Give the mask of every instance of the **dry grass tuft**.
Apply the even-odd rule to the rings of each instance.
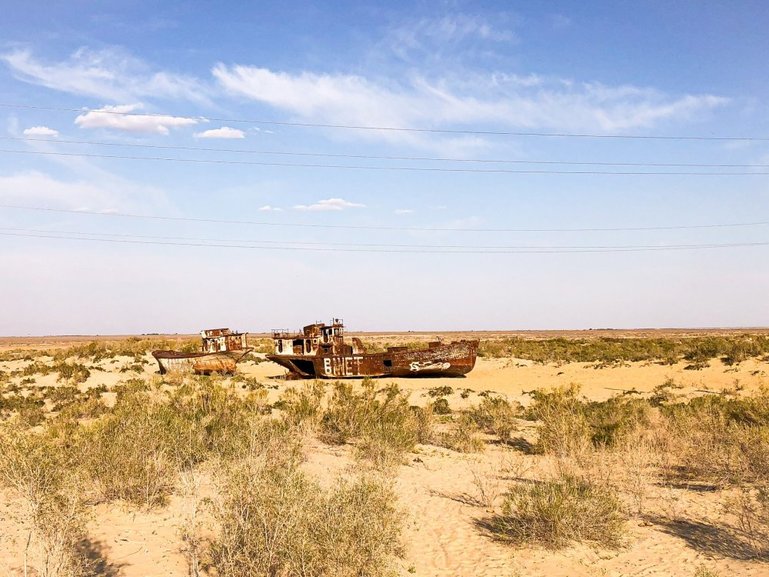
[[[266,447],[256,442],[248,457],[232,465],[222,481],[221,499],[215,514],[220,525],[219,535],[211,547],[212,564],[220,577],[239,577],[243,575],[320,576],[376,576],[389,574],[393,557],[400,552],[401,515],[395,505],[395,495],[389,487],[371,478],[361,477],[354,480],[338,480],[330,489],[325,489],[298,468],[296,461],[280,459],[275,453],[282,451],[280,446]]]
[[[29,535],[24,554],[24,570],[29,563],[40,577],[82,577],[86,575],[90,565],[89,561],[79,548],[79,544],[85,537],[86,512],[77,481],[73,476],[66,454],[55,438],[27,431],[5,428],[0,433],[0,483],[16,491],[22,497],[24,504],[22,519],[29,529]]]
[[[325,442],[340,444],[355,440],[358,456],[371,461],[378,469],[387,468],[400,463],[405,453],[413,450],[417,443],[427,442],[431,436],[432,421],[430,409],[411,406],[408,401],[408,395],[401,392],[395,384],[376,391],[373,381],[364,380],[358,392],[350,383],[338,382],[334,384],[334,390],[320,424],[320,436]]]
[[[470,409],[469,414],[480,429],[499,437],[501,441],[507,442],[513,432],[517,430],[517,419],[522,415],[522,410],[519,403],[512,403],[504,398],[496,397],[486,397],[478,406]]]
[[[563,548],[574,542],[586,542],[605,547],[617,548],[622,542],[624,534],[624,521],[619,500],[612,490],[595,484],[583,478],[570,475],[562,475],[551,480],[529,484],[515,484],[505,497],[501,514],[492,519],[488,526],[497,537],[517,543],[536,543],[553,548]]]

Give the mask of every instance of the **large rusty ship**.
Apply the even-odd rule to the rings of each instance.
[[[215,372],[225,374],[231,374],[235,372],[237,362],[254,349],[247,346],[247,333],[236,332],[226,328],[201,330],[201,352],[185,352],[169,350],[158,350],[152,351],[153,357],[157,360],[161,375],[170,372],[183,373],[210,374]]]
[[[304,327],[301,333],[293,333],[283,330],[273,330],[274,352],[268,359],[289,369],[289,378],[401,377],[460,377],[471,371],[475,364],[478,346],[478,340],[464,340],[447,343],[429,342],[426,348],[414,350],[407,347],[390,347],[384,352],[366,352],[359,338],[352,338],[350,343],[345,342],[344,325],[340,319],[333,319],[330,324],[316,323]]]

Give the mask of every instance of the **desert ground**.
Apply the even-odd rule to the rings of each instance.
[[[0,455],[0,575],[105,575],[130,577],[210,575],[366,575],[571,577],[618,576],[769,576],[769,505],[763,467],[769,459],[769,352],[636,360],[610,357],[586,361],[507,354],[506,340],[546,343],[632,339],[685,342],[711,338],[765,343],[769,329],[723,330],[575,331],[357,334],[370,348],[464,338],[481,339],[481,356],[466,378],[377,379],[370,385],[373,394],[396,384],[399,398],[430,416],[429,431],[405,449],[370,451],[372,433],[331,434],[328,426],[335,385],[285,379],[285,369],[264,359],[270,343],[265,334],[252,336],[257,352],[238,365],[237,376],[160,376],[149,349],[163,339],[168,346],[195,345],[194,335],[31,337],[0,338],[1,441],[19,452]],[[230,505],[222,493],[243,459],[213,447],[205,457],[178,467],[152,468],[164,487],[137,499],[115,490],[93,459],[71,471],[53,465],[58,485],[45,485],[49,470],[37,465],[17,439],[44,437],[64,452],[83,435],[100,435],[100,421],[116,418],[123,397],[161,404],[182,388],[216,387],[248,403],[248,419],[288,422],[299,447],[298,468],[323,491],[332,491],[343,479],[370,478],[387,491],[399,521],[382,525],[382,534],[400,544],[372,557],[371,566],[361,573],[273,564],[273,573],[226,563],[220,553]],[[537,515],[522,508],[529,488],[562,486],[569,479],[580,479],[606,497],[606,523],[618,527],[611,536],[563,528],[563,538],[553,538],[553,526],[569,514],[561,511],[532,529],[520,520]],[[579,411],[593,403],[609,408],[597,425]],[[92,440],[84,443],[90,456],[104,450],[103,462],[120,458]],[[612,413],[615,401],[635,412],[626,422]],[[702,398],[717,400],[698,413],[686,407]],[[611,420],[609,442],[590,435]],[[170,462],[166,451],[145,457]],[[60,498],[41,497],[39,492],[48,487]],[[360,380],[351,380],[353,393],[366,387]],[[355,550],[355,539],[334,546]],[[576,516],[594,515],[588,503]],[[71,563],[69,557],[86,559],[86,567]],[[207,414],[204,427],[217,419]]]

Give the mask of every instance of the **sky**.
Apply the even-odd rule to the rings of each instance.
[[[341,317],[351,331],[407,331],[769,326],[769,81],[765,61],[769,50],[769,9],[762,1],[466,1],[380,2],[76,1],[0,1],[0,335],[185,333],[216,326],[259,332]]]

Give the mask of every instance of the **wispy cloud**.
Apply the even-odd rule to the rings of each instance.
[[[568,16],[560,13],[556,13],[551,16],[551,24],[553,29],[558,30],[563,30],[571,27],[573,23],[572,19]]]
[[[292,208],[296,210],[305,211],[339,211],[351,208],[364,208],[365,204],[355,203],[339,198],[328,198],[309,205],[296,205]]]
[[[59,137],[59,131],[45,126],[36,126],[25,129],[23,132],[23,136],[36,136],[55,137]]]
[[[8,176],[0,176],[0,200],[11,203],[32,204],[38,203],[56,207],[72,208],[77,207],[88,207],[95,209],[114,206],[119,200],[118,196],[109,186],[101,186],[85,180],[61,181],[39,171],[28,171]]]
[[[126,105],[106,106],[99,109],[90,111],[76,117],[75,124],[82,128],[106,128],[130,132],[145,133],[151,133],[165,135],[169,133],[169,129],[198,124],[199,119],[166,115],[130,114],[142,108],[139,104]]]
[[[425,43],[442,45],[449,44],[455,44],[469,39],[508,43],[516,40],[516,36],[511,28],[501,27],[492,23],[486,18],[476,15],[458,13],[446,15],[435,19],[426,18],[414,21],[408,21],[392,29],[391,35],[398,45],[405,48],[424,47]]]
[[[399,208],[401,209],[396,209],[394,210],[394,214],[398,215],[402,215],[413,214],[415,211],[413,209]]]
[[[270,205],[265,205],[261,207],[257,210],[264,212],[282,212],[283,210],[284,209],[278,207],[274,207]]]
[[[200,138],[225,139],[241,139],[245,138],[245,133],[241,130],[225,126],[215,129],[211,129],[194,134],[195,137]]]
[[[0,61],[5,62],[17,79],[63,92],[116,102],[137,101],[148,98],[184,100],[202,103],[210,103],[207,87],[196,78],[165,71],[153,71],[148,64],[121,49],[115,47],[98,50],[82,48],[74,52],[65,61],[45,62],[37,58],[27,49],[19,49],[0,55]]]
[[[415,75],[407,83],[395,85],[356,75],[277,72],[259,67],[219,64],[213,68],[213,75],[225,90],[234,95],[247,97],[295,115],[304,120],[323,123],[391,127],[489,127],[496,130],[534,129],[568,131],[587,130],[610,134],[620,131],[650,128],[662,122],[679,122],[689,120],[728,103],[728,99],[710,94],[671,96],[657,90],[629,85],[612,86],[596,83],[581,83],[566,79],[498,74],[466,76],[462,79],[432,79]],[[383,130],[356,134],[383,139],[415,140],[415,134]]]

